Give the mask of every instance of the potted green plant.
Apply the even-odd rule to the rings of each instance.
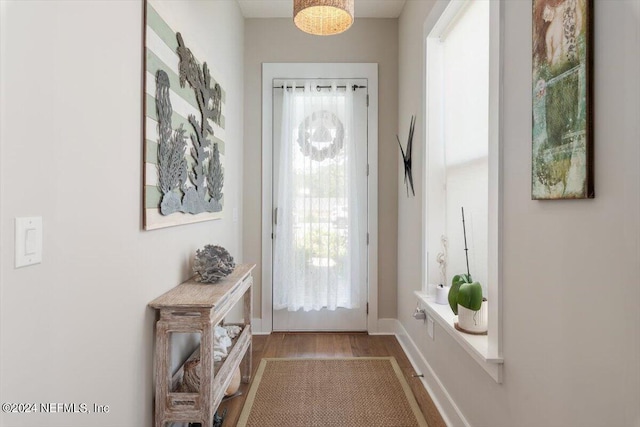
[[[466,274],[455,275],[452,280],[452,285],[449,292],[448,297],[449,304],[454,314],[458,315],[458,321],[455,325],[457,329],[467,333],[478,334],[486,334],[488,321],[487,299],[483,297],[482,285],[478,282],[474,282],[469,271],[468,252],[466,237],[466,229],[464,219],[464,208],[462,208],[463,233],[464,237],[467,272]]]
[[[484,334],[487,330],[487,299],[483,297],[482,287],[479,282],[473,282],[470,273],[454,276],[448,297],[449,303],[454,313],[458,315],[458,320],[456,327],[459,331],[475,334]]]

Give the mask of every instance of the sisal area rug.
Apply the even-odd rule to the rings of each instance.
[[[308,359],[263,359],[255,376],[238,422],[238,427],[310,427],[314,426],[351,427],[428,427],[426,422],[395,358],[391,357],[361,357],[356,358]]]

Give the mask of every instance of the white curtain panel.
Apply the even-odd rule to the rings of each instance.
[[[362,213],[361,206],[366,200],[366,195],[359,195],[356,186],[357,153],[355,140],[353,91],[348,83],[346,90],[333,84],[331,88],[318,90],[317,85],[307,83],[297,89],[295,82],[288,82],[285,86],[283,97],[280,150],[274,166],[278,171],[275,199],[277,211],[274,246],[274,306],[276,310],[303,311],[343,308],[358,308],[359,284],[366,278],[362,266],[362,241],[359,237],[366,227],[358,221]]]

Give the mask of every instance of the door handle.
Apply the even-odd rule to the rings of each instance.
[[[274,224],[277,225],[278,221],[278,210],[277,206],[274,210]]]

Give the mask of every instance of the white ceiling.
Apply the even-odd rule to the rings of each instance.
[[[238,0],[242,13],[245,18],[291,18],[293,13],[293,0]],[[355,0],[355,14],[356,18],[398,18],[404,6],[406,0]]]

